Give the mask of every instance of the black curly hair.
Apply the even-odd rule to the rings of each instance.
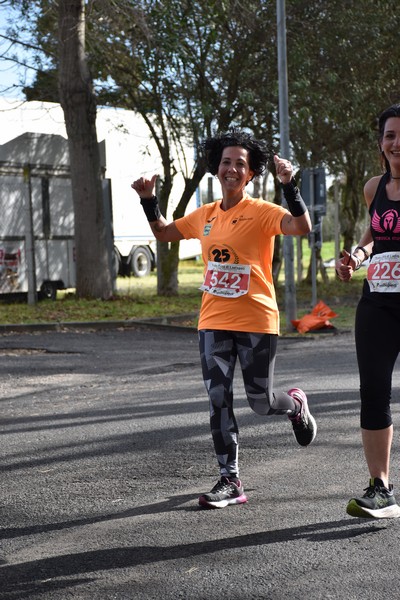
[[[381,151],[381,157],[382,165],[388,173],[390,171],[390,165],[388,160],[384,155],[380,145],[383,139],[386,121],[392,117],[400,117],[400,104],[393,104],[393,105],[384,110],[379,116],[378,121],[378,140]]]
[[[221,161],[223,150],[228,147],[239,146],[247,150],[249,154],[249,163],[250,169],[254,172],[254,176],[259,176],[265,171],[267,163],[271,156],[271,153],[264,142],[257,140],[249,133],[232,128],[227,132],[217,134],[205,140],[204,145],[204,149],[207,165],[207,169],[212,175],[216,175]]]

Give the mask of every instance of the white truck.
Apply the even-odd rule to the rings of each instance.
[[[69,155],[62,108],[56,103],[8,101],[0,97],[0,204],[3,217],[0,221],[0,293],[25,292],[35,283],[37,291],[44,297],[55,298],[57,289],[75,287],[74,231],[74,216],[69,173]],[[111,206],[115,269],[118,274],[146,276],[156,265],[156,243],[137,197],[129,185],[140,175],[161,174],[161,162],[154,143],[149,139],[147,128],[140,117],[131,111],[105,108],[99,108],[97,119],[97,128],[105,176],[105,198],[111,198]],[[201,253],[199,240],[187,240],[180,243],[180,259],[197,258]],[[179,201],[182,190],[183,178],[177,174],[172,197]],[[198,192],[192,197],[187,210],[191,211],[201,204]],[[171,217],[176,204],[172,200],[167,217]],[[184,159],[190,165],[190,155]]]
[[[156,173],[162,175],[162,163],[155,143],[149,136],[148,129],[142,118],[133,112],[121,109],[99,108],[97,118],[98,137],[105,140],[105,154],[106,176],[111,182],[112,209],[115,257],[120,274],[132,274],[140,277],[148,274],[155,266],[156,242],[143,211],[137,195],[131,188],[132,181],[142,175],[150,177]],[[179,173],[174,179],[174,184],[166,217],[170,220],[183,191],[184,177]],[[181,240],[180,245],[180,259],[194,258],[202,254],[199,240]],[[184,162],[189,170],[193,165],[193,151],[187,147],[185,157],[176,155],[177,171]],[[192,196],[186,211],[190,212],[200,205],[200,191]]]

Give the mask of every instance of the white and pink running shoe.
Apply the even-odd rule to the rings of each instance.
[[[288,417],[292,424],[294,436],[299,445],[303,446],[307,446],[312,443],[316,436],[317,430],[317,425],[315,420],[309,411],[307,397],[305,393],[300,388],[293,388],[287,392],[290,396],[301,404],[300,410],[296,416],[290,416]]]

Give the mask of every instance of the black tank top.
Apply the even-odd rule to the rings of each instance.
[[[391,251],[400,251],[400,201],[389,200],[386,191],[386,186],[390,177],[390,173],[385,173],[382,177],[379,183],[374,197],[369,209],[369,213],[371,217],[370,229],[374,242],[373,255]]]
[[[369,213],[371,218],[370,229],[374,243],[372,255],[378,254],[391,251],[400,251],[400,201],[389,200],[387,196],[386,187],[390,177],[390,173],[385,173],[381,178],[372,202],[369,208]],[[400,309],[400,293],[391,293],[371,292],[367,280],[365,280],[362,295],[368,298],[383,307],[384,306]]]

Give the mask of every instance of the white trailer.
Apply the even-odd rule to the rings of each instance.
[[[29,293],[33,300],[36,293],[43,297],[55,299],[57,290],[75,286],[74,223],[67,142],[60,136],[54,136],[26,133],[0,147],[0,294]]]

